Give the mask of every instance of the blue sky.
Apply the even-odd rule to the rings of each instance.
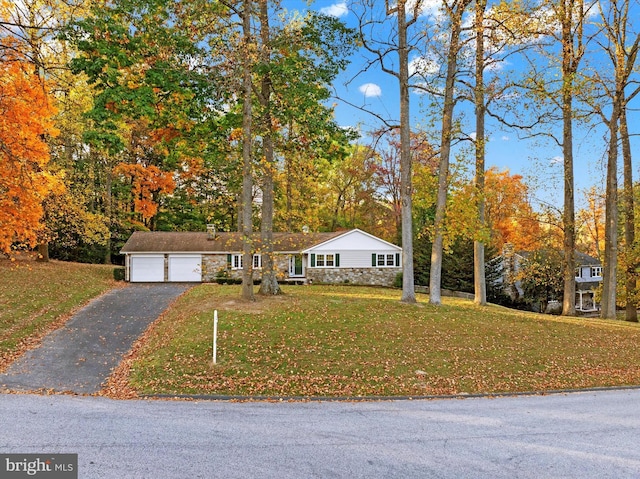
[[[487,119],[487,167],[495,166],[501,170],[508,169],[511,173],[523,175],[528,184],[532,187],[534,200],[538,199],[562,209],[563,188],[562,177],[562,152],[559,146],[548,141],[520,139],[517,131],[508,129]],[[361,71],[364,62],[363,51],[354,55],[351,64],[334,85],[337,95],[354,104],[364,105],[385,117],[399,118],[399,99],[397,79],[377,68],[370,68],[365,73]],[[604,165],[605,145],[602,130],[581,130],[576,127],[574,148],[576,179],[576,203],[579,208],[584,200],[583,191],[593,184],[604,190],[605,169]],[[348,3],[343,1],[318,0],[309,5],[303,0],[288,0],[283,3],[289,9],[305,10],[311,8],[337,17],[354,27],[357,20]],[[337,99],[336,104],[336,119],[343,126],[358,127],[364,132],[380,127],[381,123],[374,117]],[[414,91],[411,96],[412,122],[417,129],[425,122],[425,97]],[[471,107],[460,106],[458,111],[467,115],[470,124],[464,128],[466,134],[473,135]],[[427,0],[434,13],[437,8],[437,0]]]

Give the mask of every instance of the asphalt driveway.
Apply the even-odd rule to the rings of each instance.
[[[130,284],[122,288],[117,288],[96,299],[75,314],[64,326],[45,337],[40,347],[28,352],[12,364],[5,373],[0,375],[0,389],[24,391],[52,390],[58,392],[71,392],[81,394],[90,394],[98,392],[104,382],[142,332],[180,295],[192,286],[185,284],[159,284]]]

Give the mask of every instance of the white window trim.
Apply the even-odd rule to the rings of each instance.
[[[376,257],[376,263],[375,268],[396,268],[402,265],[396,265],[396,252],[391,253],[389,252],[385,252],[383,253],[375,253]]]
[[[315,268],[336,268],[336,253],[315,253]]]
[[[233,254],[232,256],[231,269],[236,270],[243,269],[243,254]],[[253,269],[262,269],[262,256],[259,254],[253,254]]]

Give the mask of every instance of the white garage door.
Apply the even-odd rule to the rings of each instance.
[[[132,255],[130,259],[130,282],[164,282],[164,255]]]
[[[170,282],[199,282],[202,280],[201,271],[201,255],[169,255],[168,274],[168,278]]]

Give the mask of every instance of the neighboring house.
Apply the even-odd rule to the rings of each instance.
[[[575,276],[576,286],[575,303],[576,311],[583,312],[594,312],[599,310],[599,306],[595,299],[595,291],[602,282],[602,266],[599,260],[583,253],[575,252],[576,268],[576,272]],[[527,252],[518,253],[510,252],[507,248],[503,254],[503,274],[505,278],[503,281],[506,293],[510,295],[512,299],[522,298],[524,294],[520,280],[513,280],[521,269],[521,265],[525,261],[528,254]]]
[[[393,284],[402,264],[402,248],[358,229],[329,233],[273,233],[275,268],[280,280],[323,283],[344,283],[389,286]],[[120,252],[125,255],[125,280],[133,282],[211,282],[221,278],[241,278],[243,265],[242,246],[242,237],[241,233],[217,232],[211,229],[207,232],[134,232]],[[252,240],[254,253],[253,258],[253,271],[262,269],[262,259],[259,233]]]
[[[603,280],[602,273],[602,266],[599,260],[583,253],[576,252],[576,264],[577,264],[575,277],[576,283],[576,310],[583,312],[591,312],[598,311],[599,307],[595,299],[595,291]]]

